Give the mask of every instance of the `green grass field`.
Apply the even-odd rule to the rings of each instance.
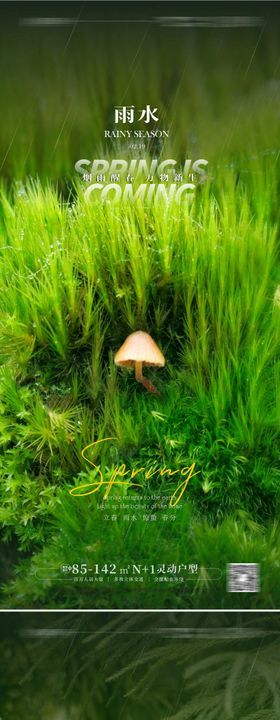
[[[20,568],[18,577],[6,590],[8,602],[33,602],[78,605],[89,602],[88,591],[80,597],[76,586],[66,589],[62,582],[39,576],[35,566],[59,566],[65,562],[135,560],[179,562],[183,552],[188,554],[188,562],[203,562],[204,567],[224,567],[223,560],[266,561],[271,578],[272,558],[277,565],[280,551],[276,531],[267,530],[274,538],[266,546],[262,540],[263,528],[277,521],[279,486],[279,361],[280,309],[274,298],[279,276],[276,223],[273,219],[274,192],[266,191],[264,175],[259,174],[258,198],[249,181],[237,195],[235,173],[230,171],[219,181],[204,185],[192,206],[157,206],[87,203],[78,187],[74,206],[63,204],[52,187],[44,188],[37,182],[29,183],[23,192],[2,193],[2,225],[3,235],[1,281],[7,287],[1,298],[1,431],[2,454],[1,519],[7,541],[15,534],[21,550],[39,553]],[[97,495],[79,498],[68,495],[70,487],[96,481],[96,471],[80,457],[82,449],[93,441],[112,437],[116,440],[95,446],[91,459],[108,477],[116,466],[178,469],[196,462],[197,475],[191,479],[173,523],[162,522],[163,511],[158,509],[156,531],[153,523],[106,522],[97,505]],[[161,391],[159,397],[150,394],[136,382],[133,373],[115,366],[112,357],[127,335],[137,329],[147,330],[156,340],[166,356],[166,368],[145,371]],[[146,483],[142,476],[151,509],[153,492],[170,498],[179,482],[158,474]],[[190,603],[217,603],[217,589],[198,592],[193,582]],[[123,591],[101,590],[102,606],[116,593],[118,607],[123,601]],[[148,588],[144,602],[153,605],[159,601]],[[175,590],[176,604],[186,603],[186,591],[181,599]],[[135,591],[128,602],[136,603]]]
[[[278,607],[280,603],[279,476],[280,363],[279,352],[280,329],[279,184],[279,115],[278,58],[274,29],[259,38],[259,28],[245,30],[246,42],[237,42],[234,32],[192,33],[186,46],[184,33],[171,36],[166,29],[152,29],[131,66],[132,78],[126,100],[141,105],[148,96],[164,110],[161,121],[173,130],[166,148],[147,147],[147,153],[178,159],[204,157],[209,161],[207,182],[197,187],[193,204],[87,203],[74,164],[80,157],[121,157],[119,148],[103,148],[98,139],[110,122],[110,113],[127,81],[127,68],[135,50],[135,36],[125,43],[123,54],[113,42],[106,55],[101,39],[115,30],[107,27],[95,45],[90,34],[80,35],[62,51],[61,31],[55,30],[50,54],[50,36],[25,28],[2,41],[17,42],[17,53],[1,53],[1,63],[8,62],[2,85],[7,109],[0,128],[2,153],[0,279],[0,395],[2,571],[2,607]],[[71,563],[116,563],[120,566],[136,563],[197,563],[202,571],[182,585],[102,583],[84,586],[60,573],[61,566]],[[84,447],[103,438],[115,438],[90,450],[90,461],[101,467],[105,479],[124,462],[128,469],[153,468],[151,481],[141,476],[144,492],[118,486],[111,494],[112,501],[128,503],[145,493],[145,506],[137,519],[106,520],[101,493],[79,498],[68,493],[73,487],[97,481],[97,471],[80,456]],[[151,334],[167,358],[164,369],[146,368],[146,375],[160,390],[160,396],[150,395],[135,379],[133,373],[115,366],[114,355],[129,333],[141,329]],[[260,594],[226,594],[226,562],[261,562],[262,581]],[[161,468],[179,469],[195,463],[195,472],[177,509],[161,509],[159,498],[172,496],[178,481],[159,472]],[[153,521],[143,520],[143,514],[154,515]],[[147,82],[145,60],[151,68]],[[108,70],[114,64],[114,81]],[[218,580],[212,568],[220,569]]]

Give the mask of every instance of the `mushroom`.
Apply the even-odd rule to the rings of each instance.
[[[115,364],[119,366],[130,367],[135,367],[135,377],[137,381],[142,383],[148,391],[155,394],[159,394],[155,387],[147,378],[143,377],[142,370],[143,366],[163,367],[165,364],[165,359],[161,351],[153,339],[148,333],[142,331],[138,331],[129,335],[123,344],[117,352],[114,359]]]

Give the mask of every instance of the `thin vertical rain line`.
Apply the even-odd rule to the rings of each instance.
[[[65,117],[60,131],[54,146],[52,153],[52,155],[54,154],[58,144],[63,131],[68,118],[71,110],[71,106],[70,106],[67,113]]]
[[[258,39],[254,50],[252,54],[248,65],[244,75],[244,78],[246,78],[252,64],[257,50],[263,34],[266,26],[266,23],[264,23],[261,29],[260,34]]]
[[[38,641],[38,646],[39,652],[36,660],[32,660],[32,666],[31,663],[26,671],[21,677],[19,681],[19,685],[22,686],[30,679],[35,671],[42,665],[49,654],[49,648],[47,643],[43,639]],[[62,644],[65,638],[61,638],[57,640],[57,645]]]
[[[166,114],[169,109],[170,115],[176,103],[176,100],[180,91],[185,74],[188,66],[189,60],[189,58],[187,58],[185,63],[180,77],[178,81],[177,89],[176,90],[172,100],[170,103],[169,107],[165,114]],[[168,127],[168,131],[169,133],[174,123],[174,117],[173,119]],[[167,142],[166,138],[162,145],[162,150],[164,150],[164,148]]]
[[[276,165],[278,161],[280,154],[280,148],[275,159],[275,161],[274,165]]]
[[[221,155],[222,157],[226,147],[230,141],[235,130],[238,124],[243,105],[240,103],[239,107],[233,122],[226,137],[221,150]],[[255,57],[256,53],[258,47],[264,31],[266,24],[263,25],[255,46],[252,53],[247,67],[243,76],[243,78],[246,78],[253,61]]]
[[[277,63],[274,71],[272,77],[273,78],[277,75],[278,69],[280,65],[280,59]],[[274,100],[277,96],[277,91],[278,93],[277,87],[274,92],[271,96],[270,98],[270,102],[274,102]],[[248,120],[249,118],[254,116],[254,107],[252,107],[250,111],[250,116],[248,110]]]
[[[29,155],[31,151],[32,146],[34,141],[34,138],[33,138],[30,143],[28,149],[24,158],[24,164],[23,162],[24,166],[25,166]]]
[[[79,23],[82,12],[83,12],[85,3],[83,2],[80,9],[76,19],[74,23],[70,33],[68,39],[62,52],[62,57],[64,56],[67,49],[69,45],[74,33],[76,30],[78,23]]]
[[[1,172],[7,157],[9,152],[11,148],[18,130],[18,129],[20,125],[20,121],[17,126],[13,136],[9,144],[6,152],[2,161],[0,168],[0,172]]]
[[[170,112],[174,106],[179,92],[181,87],[188,63],[188,59],[187,59],[183,69],[182,74],[180,79],[173,99],[170,104],[169,108]],[[170,132],[171,129],[174,122],[174,120],[173,119],[170,125],[169,124],[168,131]],[[220,46],[218,47],[222,47],[224,40],[225,35],[220,42]],[[162,145],[163,150],[166,144],[167,140],[167,139],[162,143]],[[167,110],[166,113],[167,115]]]
[[[132,668],[132,672],[130,677],[134,675],[136,671],[136,669],[139,663],[140,659],[144,657],[144,651],[145,651],[147,647],[149,650],[149,644],[150,646],[149,640],[145,638],[143,644],[142,648],[140,648],[140,651],[137,657],[134,662],[135,662],[134,668]],[[120,716],[122,717],[123,716],[123,712],[125,709],[128,703],[129,699],[128,696],[128,693],[125,697],[124,695],[124,700],[123,704],[121,708]]]
[[[149,24],[145,31],[137,49],[137,50],[130,66],[131,70],[135,64],[136,60],[145,41],[150,29],[150,24]],[[128,84],[124,93],[121,99],[122,104],[124,100],[131,83],[136,71],[138,64],[134,67],[134,69],[130,77]]]
[[[185,75],[189,60],[187,59],[182,71],[181,75],[180,75],[176,91],[167,111],[167,108],[163,116],[168,114],[166,113],[169,111],[172,117],[172,109],[174,108],[178,94],[181,88],[182,83]],[[173,119],[168,127],[168,137],[174,122],[174,117]],[[163,153],[168,138],[166,138],[162,144],[162,151]]]
[[[184,680],[182,683],[175,702],[173,710],[175,711],[180,710],[180,705],[183,693],[184,689],[185,691],[185,686],[186,684]]]
[[[244,687],[246,687],[249,681],[250,676],[255,665],[263,643],[264,639],[263,637],[260,641],[258,648],[255,654],[254,659],[251,665],[250,670],[247,677],[246,682]]]
[[[276,76],[277,76],[278,71],[280,64],[280,60],[279,60],[276,65],[272,76],[274,78]]]
[[[181,76],[180,74],[177,87],[175,94],[169,105],[168,109],[167,109],[162,113],[162,117],[163,121],[166,116],[167,116],[167,112],[169,111],[171,115],[172,108],[174,107],[183,79],[187,68],[188,62],[188,58],[182,70]],[[161,153],[163,153],[168,138],[163,141],[161,149]],[[151,141],[150,140],[147,144],[147,148],[149,152],[150,151],[151,145]],[[168,127],[168,133],[169,133],[173,124],[174,119]]]
[[[69,645],[65,652],[65,657],[64,655],[65,660],[69,657],[71,649],[75,642],[77,637],[82,633],[80,629],[82,627],[83,619],[82,615],[78,617],[78,628],[75,628],[69,640]]]

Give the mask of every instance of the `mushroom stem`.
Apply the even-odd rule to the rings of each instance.
[[[143,376],[142,371],[142,361],[135,361],[135,377],[137,381],[144,385],[145,388],[151,393],[159,395],[159,393],[155,386],[146,378]]]

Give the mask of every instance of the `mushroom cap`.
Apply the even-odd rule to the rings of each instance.
[[[121,366],[130,366],[134,367],[136,361],[142,362],[144,366],[154,366],[163,367],[165,364],[165,359],[161,351],[153,339],[148,333],[142,331],[138,331],[129,335],[123,344],[117,352],[114,359],[115,364]]]

